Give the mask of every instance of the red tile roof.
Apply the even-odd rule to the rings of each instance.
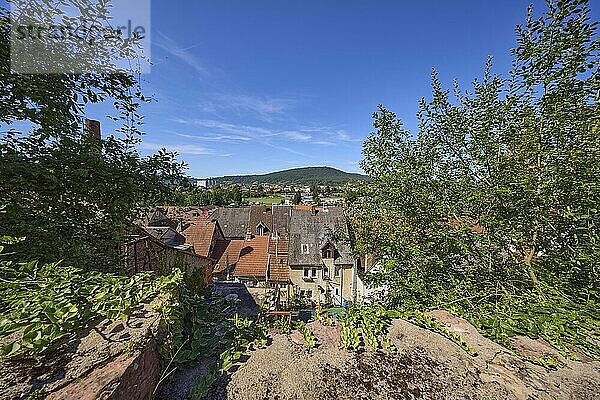
[[[321,211],[322,209],[322,208],[310,205],[294,205],[293,208],[294,210],[303,211]]]
[[[212,271],[215,273],[223,272],[228,266],[236,264],[239,259],[240,253],[245,244],[245,240],[229,240],[224,239],[220,240],[217,240],[210,257],[217,261],[216,268]]]
[[[277,255],[286,254],[288,253],[289,243],[289,239],[288,241],[287,235],[283,235],[278,239],[271,236],[269,243],[269,253],[275,255],[277,252]]]
[[[202,256],[209,257],[213,238],[217,230],[217,222],[204,219],[194,219],[190,224],[182,233],[186,240],[186,243],[193,244],[195,253]]]
[[[270,254],[269,267],[269,280],[279,282],[289,282],[289,274],[288,259],[287,255],[280,255],[276,257],[274,254]]]
[[[250,240],[243,240],[243,246],[240,252],[240,256],[233,273],[234,276],[240,276],[255,277],[258,279],[264,279],[266,273],[269,256],[268,252],[269,244],[269,236],[259,236],[253,238]]]

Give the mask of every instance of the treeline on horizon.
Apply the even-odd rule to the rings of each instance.
[[[285,170],[266,174],[227,176],[214,178],[217,183],[244,184],[249,185],[257,183],[300,185],[304,185],[309,186],[314,184],[323,185],[339,185],[354,181],[364,181],[369,179],[368,176],[356,173],[349,173],[330,167],[305,167]]]

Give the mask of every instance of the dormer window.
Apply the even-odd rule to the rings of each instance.
[[[302,254],[309,254],[309,245],[307,244],[302,244],[301,248]]]
[[[257,227],[256,229],[259,236],[263,236],[268,234],[269,230],[267,226],[262,222],[260,222]]]
[[[328,242],[322,247],[321,252],[321,254],[323,259],[331,259],[335,258],[335,249],[334,245],[330,242]]]

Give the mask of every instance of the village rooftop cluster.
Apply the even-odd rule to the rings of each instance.
[[[175,259],[183,260],[183,267],[188,270],[203,269],[206,282],[240,283],[263,292],[272,291],[273,304],[264,305],[270,308],[310,307],[318,303],[322,305],[343,306],[347,303],[364,299],[368,294],[360,275],[373,264],[369,255],[355,255],[348,242],[349,233],[346,216],[342,207],[323,207],[300,205],[254,205],[247,207],[230,207],[226,208],[169,206],[159,207],[148,212],[147,216],[138,222],[138,235],[124,247],[128,268],[134,273],[143,270],[156,270],[161,268],[158,264],[167,260],[172,265]]]

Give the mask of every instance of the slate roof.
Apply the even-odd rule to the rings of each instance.
[[[147,217],[141,221],[143,225],[150,227],[170,227],[176,229],[177,223],[167,217],[164,212],[159,209],[156,209],[148,213]]]
[[[250,240],[243,240],[244,244],[240,252],[240,256],[233,272],[233,276],[244,277],[255,277],[258,279],[265,279],[269,257],[268,251],[269,243],[269,236],[259,236],[253,238]]]
[[[186,243],[190,243],[194,246],[195,254],[207,257],[210,256],[212,240],[215,235],[220,236],[218,232],[219,227],[216,221],[203,219],[196,219],[189,222],[189,224],[182,233],[186,240]]]
[[[274,205],[272,208],[272,217],[273,231],[277,231],[281,234],[290,232],[290,223],[292,206],[278,205]]]
[[[265,233],[270,235],[273,231],[273,226],[272,209],[270,206],[262,205],[253,205],[250,207],[249,218],[249,226],[253,235],[260,235],[257,228],[261,222],[269,231]]]
[[[290,225],[289,259],[288,261],[290,266],[298,266],[302,265],[317,266],[322,266],[321,249],[329,240],[333,243],[336,249],[334,263],[335,265],[348,264],[353,264],[353,259],[350,248],[347,243],[340,241],[333,241],[329,236],[329,231],[338,232],[347,235],[348,231],[343,209],[338,207],[333,207],[321,210],[292,210]],[[302,244],[308,245],[308,253],[303,255],[302,251]]]
[[[159,240],[171,247],[179,246],[185,243],[186,241],[185,237],[180,234],[173,229],[169,227],[157,226],[150,226],[142,228],[154,238]]]
[[[218,208],[211,214],[210,218],[217,220],[225,237],[229,239],[240,239],[244,238],[248,227],[250,212],[250,207],[238,207],[234,208]]]

